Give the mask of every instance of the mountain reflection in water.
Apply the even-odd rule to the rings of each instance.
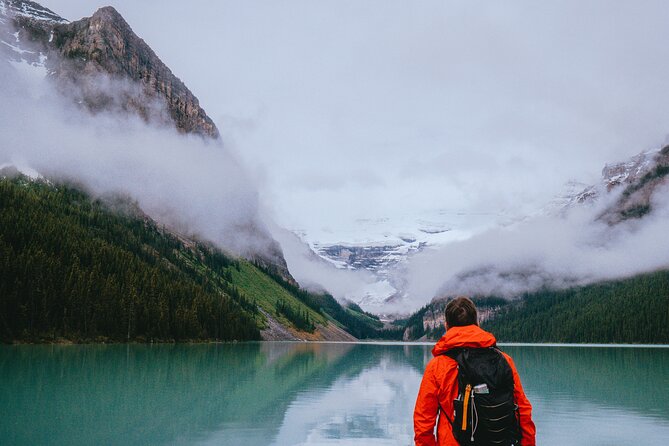
[[[164,345],[0,346],[0,443],[16,445],[41,444],[147,444],[300,445],[412,445],[412,412],[423,369],[431,357],[429,345],[378,344],[244,343],[238,344]],[[607,348],[511,346],[503,348],[514,357],[527,393],[535,407],[539,445],[645,444],[664,445],[669,437],[669,348]]]

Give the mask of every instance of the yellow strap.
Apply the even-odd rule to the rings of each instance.
[[[471,385],[467,384],[464,397],[463,410],[462,427],[462,431],[466,431],[467,427],[468,411],[468,407],[471,390]]]

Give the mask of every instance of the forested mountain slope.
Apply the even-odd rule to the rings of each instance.
[[[0,339],[4,341],[125,341],[252,340],[264,337],[276,339],[278,335],[267,332],[270,327],[283,327],[278,339],[355,339],[346,330],[363,337],[384,336],[371,324],[364,324],[352,317],[355,311],[343,308],[330,296],[320,296],[308,293],[283,280],[280,276],[242,259],[233,258],[210,246],[175,235],[159,227],[128,199],[116,197],[94,199],[75,187],[39,180],[35,181],[15,174],[0,178]]]
[[[520,302],[509,305],[492,319],[483,324],[485,328],[494,332],[499,341],[514,342],[637,343],[669,343],[669,271],[661,271],[622,280],[602,283],[558,291],[547,290],[528,294]]]
[[[544,290],[526,294],[514,300],[486,297],[475,297],[482,327],[496,335],[499,342],[610,343],[634,343],[669,344],[669,271],[659,271],[616,281],[605,282],[562,290]],[[441,298],[422,308],[405,321],[405,339],[438,339],[443,333],[443,311],[447,300]]]

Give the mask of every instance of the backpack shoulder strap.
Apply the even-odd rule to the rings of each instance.
[[[459,360],[457,359],[460,355],[465,349],[461,347],[457,347],[446,351],[447,352],[442,353],[443,356],[447,356],[457,361]]]
[[[465,360],[469,349],[462,347],[458,347],[449,350],[441,354],[447,356],[455,361],[456,361],[458,368],[457,379],[459,390],[462,392],[465,387],[466,383],[466,376],[465,369],[466,371]]]

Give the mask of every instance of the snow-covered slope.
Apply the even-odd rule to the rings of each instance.
[[[18,16],[55,23],[65,23],[69,22],[47,8],[35,2],[22,0],[0,0],[0,21],[4,21],[8,18],[12,18]]]
[[[47,52],[21,34],[20,30],[15,25],[17,20],[31,20],[37,22],[43,22],[47,27],[68,23],[67,21],[50,10],[36,3],[30,1],[0,0],[0,62],[6,62],[13,66],[23,80],[29,83],[31,87],[36,87],[47,74]],[[50,33],[49,38],[53,38]]]
[[[653,149],[638,154],[624,161],[605,165],[601,173],[600,181],[595,184],[588,184],[576,181],[570,181],[565,184],[563,191],[552,200],[541,210],[541,214],[553,215],[562,213],[572,207],[595,202],[610,193],[617,191],[619,187],[626,187],[636,183],[656,166],[660,149]]]
[[[548,205],[545,209],[545,213],[550,214],[562,213],[575,206],[597,202],[604,198],[615,198],[611,204],[602,211],[600,218],[610,224],[615,224],[630,218],[640,218],[651,211],[651,200],[658,186],[664,184],[669,166],[669,146],[659,149],[647,150],[624,161],[606,165],[603,169],[599,183],[591,185],[585,185],[581,183],[571,183],[566,192]]]
[[[656,187],[664,181],[664,176],[656,176],[657,169],[669,163],[669,149],[656,149],[643,152],[625,161],[604,165],[600,182],[590,185],[574,181],[566,183],[564,190],[534,215],[513,219],[508,216],[499,214],[469,214],[461,212],[439,211],[418,217],[410,216],[403,220],[377,219],[358,220],[346,230],[337,232],[335,237],[332,233],[307,234],[303,231],[295,231],[314,252],[337,268],[341,269],[370,271],[376,280],[348,293],[347,297],[370,311],[382,311],[391,303],[405,300],[408,296],[402,278],[401,269],[413,255],[431,249],[438,249],[453,242],[467,239],[473,235],[492,228],[511,225],[515,222],[530,218],[561,215],[574,207],[591,204],[605,197],[621,195],[601,217],[612,223],[634,216],[634,212],[646,211],[651,196]]]
[[[402,269],[406,261],[413,255],[427,249],[436,248],[455,241],[467,239],[473,234],[494,226],[508,223],[509,217],[502,214],[484,213],[475,214],[450,210],[439,210],[419,215],[408,215],[402,218],[381,218],[359,219],[334,232],[308,233],[302,230],[293,231],[312,251],[338,269],[369,272],[374,280],[363,283],[354,290],[349,290],[344,297],[357,303],[369,311],[383,312],[388,303],[402,299],[405,292],[403,283],[397,271]]]

